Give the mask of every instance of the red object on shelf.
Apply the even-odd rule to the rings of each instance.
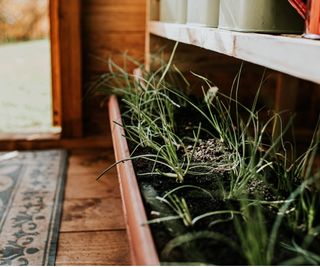
[[[288,0],[290,3],[296,10],[304,19],[306,18],[307,4],[307,0]]]
[[[320,39],[320,0],[288,0],[290,3],[305,20],[305,32],[304,37],[312,39]]]

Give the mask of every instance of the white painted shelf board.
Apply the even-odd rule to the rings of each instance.
[[[174,24],[155,21],[151,21],[149,25],[149,33],[172,40],[187,44],[193,45],[220,53],[250,62],[270,68],[293,76],[320,84],[320,41],[304,39],[299,36],[289,36],[265,34],[246,33],[230,31],[213,28],[209,28],[184,24]]]

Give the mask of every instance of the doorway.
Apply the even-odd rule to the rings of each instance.
[[[51,132],[41,132],[38,126],[34,135],[31,130],[26,134],[20,134],[9,132],[0,134],[0,149],[13,149],[25,143],[30,148],[41,144],[41,140],[49,140],[82,138],[83,134],[82,99],[82,58],[81,35],[81,0],[66,1],[62,0],[0,0],[0,3],[7,1],[18,4],[30,1],[30,2],[37,1],[46,1],[46,9],[49,13],[50,21],[50,35],[51,83],[51,88],[50,92],[51,100],[51,121],[52,123]],[[29,95],[28,96],[28,101],[32,102]],[[36,142],[38,139],[40,143]],[[16,75],[17,79],[19,75]]]
[[[19,134],[25,134],[58,133],[61,128],[53,126],[52,113],[51,63],[50,56],[50,34],[49,11],[49,0],[0,0],[0,137],[11,135],[12,133]]]

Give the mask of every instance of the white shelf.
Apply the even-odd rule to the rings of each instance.
[[[320,84],[320,41],[309,40],[294,36],[284,36],[265,34],[245,33],[229,31],[214,28],[210,28],[180,24],[175,24],[152,21],[149,25],[149,32],[155,35],[183,43],[193,45],[220,53],[237,58],[260,65],[307,80]]]

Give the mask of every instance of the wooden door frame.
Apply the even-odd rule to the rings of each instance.
[[[81,0],[73,0],[69,1],[63,0],[49,0],[50,24],[51,54],[52,80],[52,103],[53,111],[52,113],[54,126],[62,126],[61,138],[79,138],[83,136],[82,100],[82,64],[81,30]]]

